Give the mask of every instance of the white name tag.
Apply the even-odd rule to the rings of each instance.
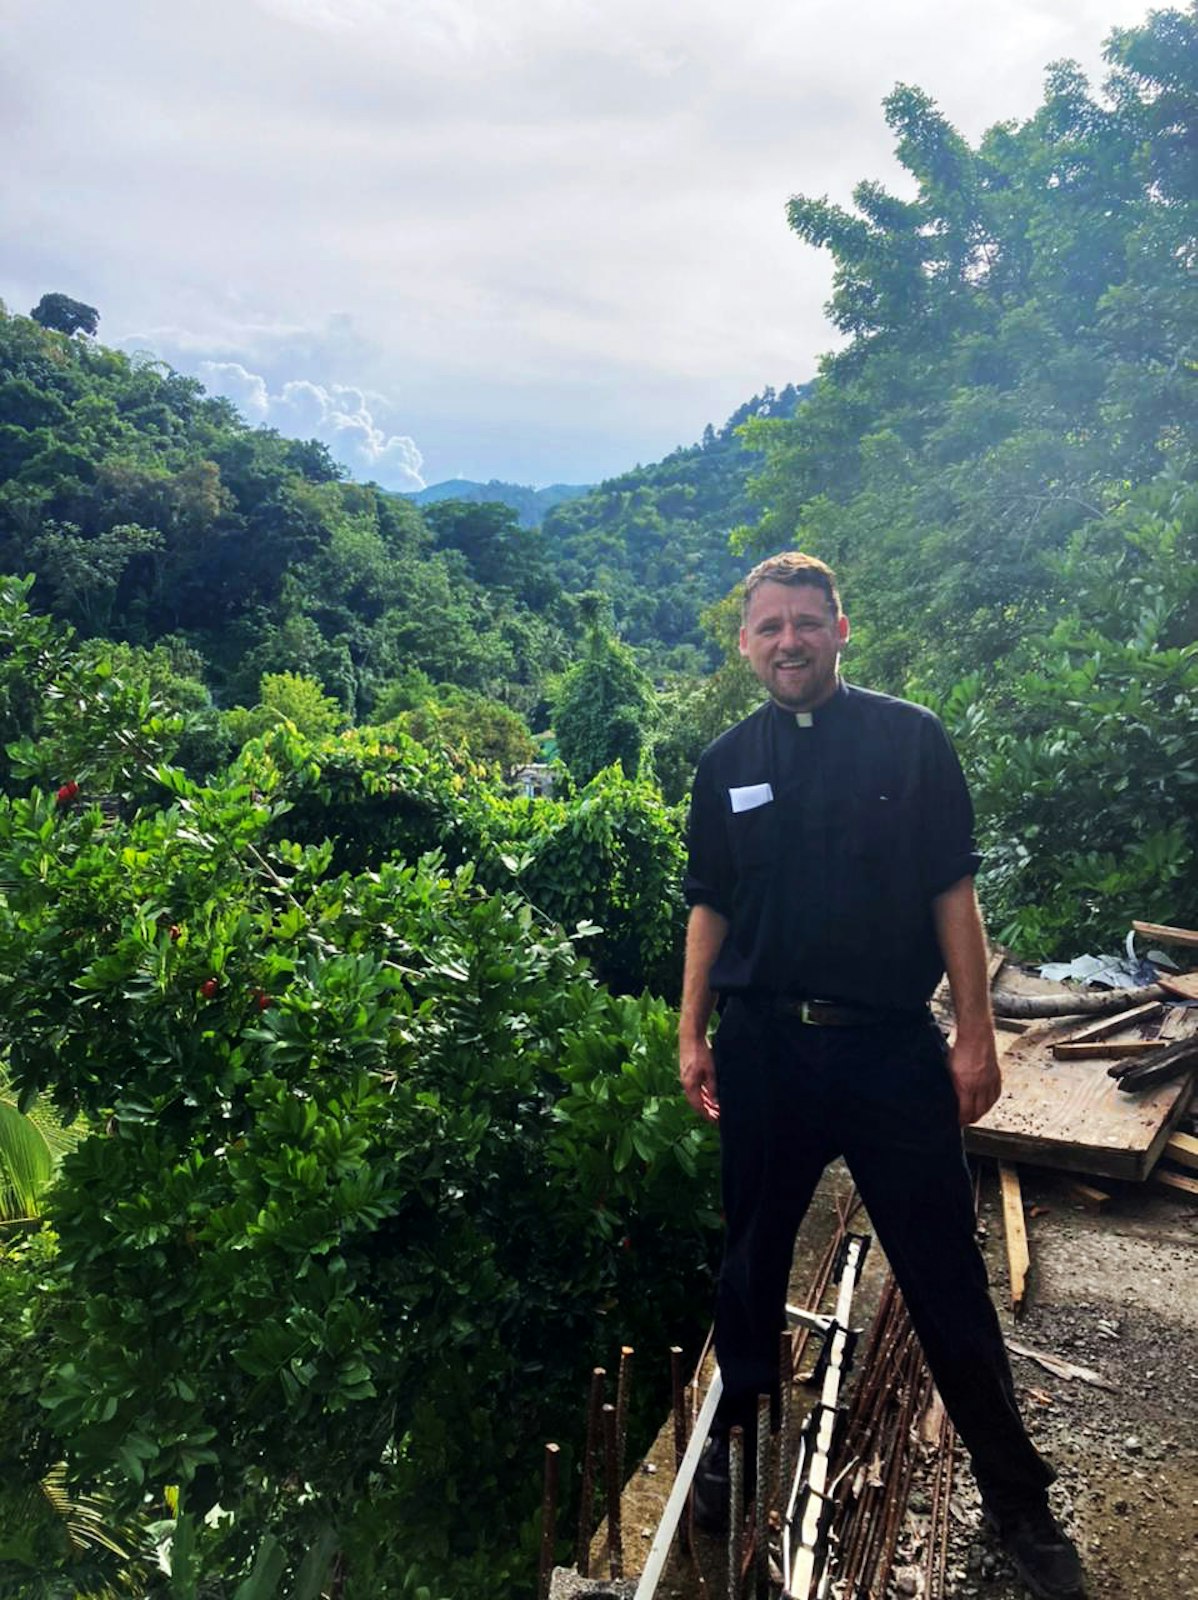
[[[773,800],[772,786],[767,782],[743,787],[730,787],[729,794],[732,811],[736,813],[743,812],[763,806]]]

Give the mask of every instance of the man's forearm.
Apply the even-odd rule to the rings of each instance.
[[[710,986],[710,972],[728,931],[728,920],[709,906],[699,904],[692,907],[687,929],[685,964],[679,1028],[680,1039],[687,1044],[706,1040],[707,1029],[714,1003],[714,996]]]
[[[951,990],[957,1029],[948,1064],[957,1097],[960,1123],[965,1127],[982,1118],[1001,1094],[1001,1076],[997,1058],[988,979],[986,939],[972,878],[966,876],[933,900],[933,920]]]
[[[989,1037],[993,1035],[993,1020],[988,977],[988,954],[985,933],[972,878],[966,876],[934,899],[932,908],[935,928],[952,996],[958,1035]]]
[[[686,958],[679,1026],[679,1061],[680,1081],[689,1103],[698,1114],[713,1123],[718,1121],[719,1108],[714,1057],[707,1038],[707,1030],[714,1002],[710,981],[711,970],[728,930],[727,920],[711,908],[700,904],[692,908],[687,931]]]

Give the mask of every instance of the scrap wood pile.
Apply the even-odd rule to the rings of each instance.
[[[1067,1174],[1072,1194],[1089,1206],[1103,1207],[1112,1197],[1103,1180],[1146,1181],[1198,1198],[1198,1125],[1190,1110],[1198,1059],[1198,970],[1161,975],[1150,985],[1119,990],[1084,991],[1053,984],[1033,993],[1018,992],[1000,979],[993,996],[1004,1082],[1003,1095],[991,1111],[965,1134],[968,1151],[998,1159],[1013,1310],[1023,1309],[1030,1263],[1018,1169],[1021,1163]],[[1135,921],[1134,932],[1188,952],[1198,953],[1198,931]],[[992,961],[992,981],[1001,972],[1002,956]]]

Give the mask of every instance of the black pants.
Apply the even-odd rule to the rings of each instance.
[[[723,1199],[727,1230],[716,1313],[716,1351],[725,1385],[719,1420],[751,1426],[759,1393],[777,1394],[778,1343],[796,1234],[826,1164],[843,1155],[901,1290],[943,1402],[970,1456],[982,1496],[998,1512],[1040,1504],[1054,1473],[1033,1447],[1020,1418],[1008,1359],[975,1234],[973,1202],[941,1034],[929,1020],[896,1027],[817,1027],[732,997],[725,1008],[715,1042],[720,1111]]]

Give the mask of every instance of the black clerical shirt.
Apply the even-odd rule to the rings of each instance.
[[[834,1000],[847,1004],[917,1010],[926,1004],[944,969],[932,919],[932,899],[980,865],[973,844],[973,810],[956,756],[937,717],[923,707],[840,683],[834,695],[814,712],[798,716],[771,701],[716,740],[700,758],[692,796],[686,893],[689,903],[709,906],[729,921],[729,933],[711,970],[709,985],[717,992]]]

